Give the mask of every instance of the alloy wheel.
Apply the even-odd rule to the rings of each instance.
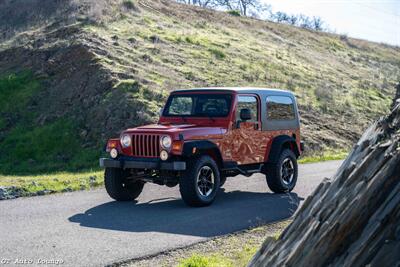
[[[290,158],[286,158],[282,163],[281,170],[281,176],[282,180],[285,185],[289,185],[292,183],[294,176],[294,165],[291,159]]]
[[[213,192],[215,179],[214,174],[214,173],[211,167],[207,166],[204,166],[200,168],[200,169],[197,176],[197,190],[199,194],[203,197],[207,197]]]

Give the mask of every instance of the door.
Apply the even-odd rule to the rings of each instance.
[[[249,164],[263,162],[264,158],[265,147],[260,144],[262,139],[262,127],[260,117],[260,99],[255,95],[239,95],[237,97],[237,101],[235,109],[235,120],[231,132],[231,146],[232,160],[236,161],[239,164]]]

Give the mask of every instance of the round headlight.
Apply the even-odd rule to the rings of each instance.
[[[160,154],[161,161],[162,160],[164,161],[168,159],[168,152],[164,150],[162,150]]]
[[[121,137],[121,140],[120,140],[123,147],[126,148],[130,146],[131,144],[131,137],[129,135],[125,134]]]
[[[160,140],[161,147],[168,150],[170,149],[172,144],[172,140],[170,136],[163,136]]]
[[[114,148],[112,150],[111,148],[110,155],[111,157],[115,159],[115,157],[116,159],[118,155],[118,151]]]

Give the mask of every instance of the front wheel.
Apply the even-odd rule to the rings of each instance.
[[[127,179],[127,172],[121,169],[113,168],[106,168],[105,171],[104,181],[106,190],[110,197],[118,201],[128,201],[135,200],[139,196],[143,189],[144,183],[140,181],[132,182]]]
[[[220,186],[220,173],[217,165],[211,157],[207,156],[202,156],[202,157],[189,160],[188,165],[186,170],[181,177],[179,186],[181,195],[183,200],[187,205],[197,207],[206,206],[211,204],[214,200],[216,196],[218,190]]]
[[[282,151],[280,156],[276,163],[270,164],[267,169],[266,179],[269,187],[273,192],[278,193],[284,193],[289,192],[293,190],[296,184],[298,175],[298,166],[296,156],[290,149],[286,149]]]

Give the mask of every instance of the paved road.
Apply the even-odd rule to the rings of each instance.
[[[0,267],[8,258],[13,262],[17,260],[32,260],[35,266],[39,260],[63,260],[63,266],[100,266],[111,263],[152,254],[162,251],[187,245],[215,236],[222,235],[250,227],[287,218],[293,215],[301,202],[307,197],[323,178],[332,176],[340,164],[340,161],[327,162],[300,166],[300,177],[294,193],[279,196],[270,192],[262,175],[254,175],[248,178],[242,176],[229,179],[212,206],[203,208],[191,208],[184,205],[179,196],[178,188],[170,188],[147,184],[137,203],[118,203],[111,200],[103,189],[86,192],[78,192],[12,200],[0,201]]]

